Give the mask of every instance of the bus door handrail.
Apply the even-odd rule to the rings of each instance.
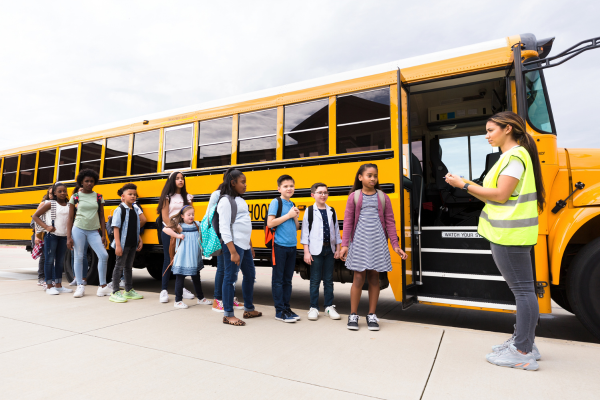
[[[419,270],[419,280],[415,281],[417,285],[423,285],[422,278],[422,273],[421,250],[421,241],[422,237],[421,236],[422,232],[421,227],[421,222],[422,204],[424,188],[424,177],[420,174],[412,174],[413,177],[418,176],[421,181],[419,197],[419,204],[417,224],[418,229],[415,233],[418,237],[418,248]]]

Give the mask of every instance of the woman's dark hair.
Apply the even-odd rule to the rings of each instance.
[[[156,213],[160,215],[167,199],[176,193],[177,190],[176,181],[178,175],[181,174],[184,180],[184,184],[182,188],[180,193],[182,197],[184,205],[189,205],[188,198],[188,194],[186,188],[185,177],[181,171],[173,171],[165,183],[159,201]]]
[[[486,121],[488,122],[492,122],[500,127],[504,130],[509,124],[512,128],[511,133],[512,138],[521,146],[527,150],[531,158],[535,181],[537,196],[537,200],[539,213],[543,212],[545,201],[545,191],[542,178],[541,167],[538,154],[537,146],[532,136],[526,132],[526,125],[524,120],[518,115],[511,111],[506,111],[495,114]]]
[[[375,168],[378,172],[378,168],[376,164],[368,163],[360,166],[356,174],[354,183],[352,188],[349,193],[350,194],[357,190],[358,190],[362,189],[363,185],[361,181],[359,180],[359,176],[363,174],[367,168]],[[375,189],[379,190],[380,188],[379,183],[379,179],[375,185]]]
[[[94,184],[98,184],[99,176],[97,172],[91,169],[82,169],[77,176],[76,181],[78,185],[81,189],[83,181],[85,177],[92,177],[94,180]],[[75,190],[74,193],[76,193]]]
[[[244,175],[241,171],[231,168],[233,169],[228,170],[224,176],[224,180],[221,186],[221,196],[228,195],[234,197],[240,196],[240,194],[236,192],[233,188],[231,184],[232,180],[237,182],[237,179]]]
[[[52,191],[53,199],[56,200],[57,198],[57,194],[56,192],[57,188],[62,186],[66,188],[66,184],[65,184],[61,182],[57,182],[51,187]],[[67,197],[67,201],[69,200]]]
[[[223,182],[219,184],[218,188],[216,189],[222,192],[223,190],[223,186],[225,185],[226,179],[225,181],[227,174],[228,174],[232,173],[230,172],[236,169],[233,167],[229,167],[225,172],[223,176]]]

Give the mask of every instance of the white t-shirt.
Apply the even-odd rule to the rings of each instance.
[[[69,214],[69,204],[62,206],[57,202],[56,205],[56,218],[54,222],[54,226],[56,229],[52,234],[56,236],[60,236],[62,237],[67,236],[67,222]],[[46,219],[48,225],[51,225],[51,207],[46,213],[45,219]]]
[[[181,195],[182,194],[174,194],[170,196],[169,203],[169,216],[170,218],[180,212],[184,205],[183,199]],[[189,194],[187,195],[188,203],[189,204],[191,204],[193,200],[193,195]],[[167,223],[167,221],[163,221],[163,223]]]
[[[515,158],[511,158],[507,166],[501,171],[500,175],[505,175],[513,177],[520,180],[512,194],[513,197],[518,196],[521,190],[523,182],[523,177],[525,172],[525,168],[523,164],[519,159]],[[508,150],[507,152],[503,153],[499,160],[501,160],[508,154]],[[518,146],[518,145],[510,149],[509,151]]]

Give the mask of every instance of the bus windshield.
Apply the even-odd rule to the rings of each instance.
[[[547,99],[544,91],[543,78],[539,71],[532,71],[525,74],[526,95],[528,111],[528,117],[529,121],[537,130],[549,133],[553,132]]]

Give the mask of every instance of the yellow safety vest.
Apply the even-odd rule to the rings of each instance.
[[[500,158],[487,174],[483,183],[484,188],[497,188],[498,177],[513,157],[519,159],[523,164],[525,168],[521,190],[518,196],[511,196],[504,204],[488,200],[479,218],[478,233],[493,243],[508,246],[518,246],[533,245],[537,244],[538,228],[538,212],[536,187],[531,158],[527,150],[520,145],[508,151],[506,155]]]

